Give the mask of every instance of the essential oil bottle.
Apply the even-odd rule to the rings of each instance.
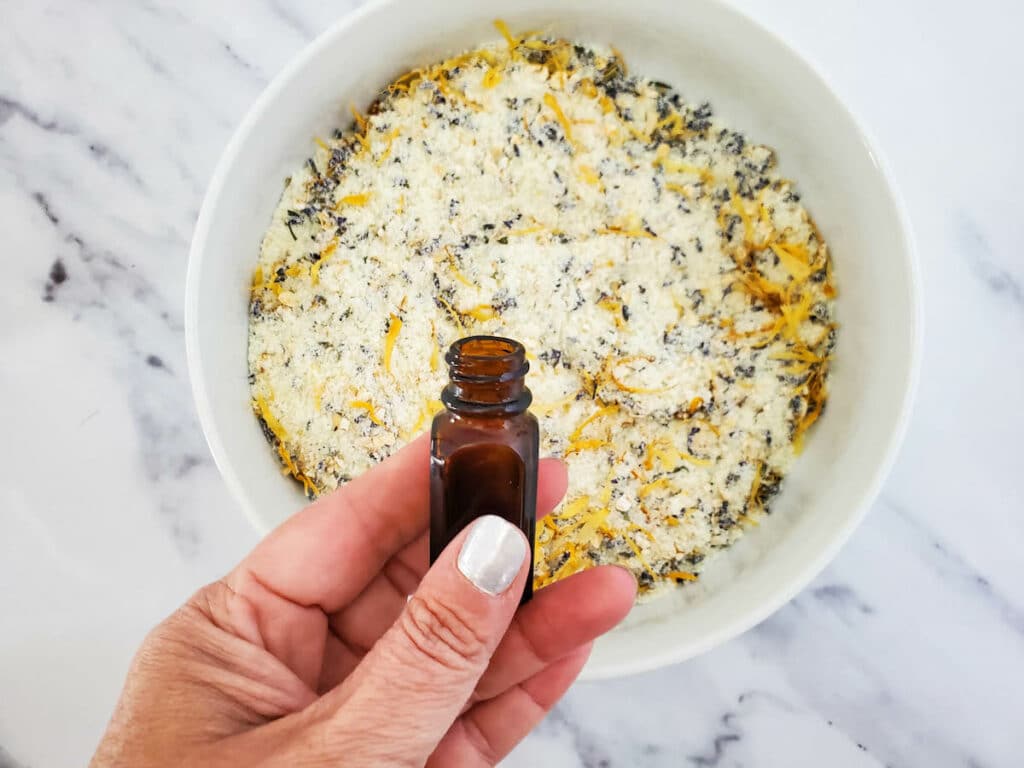
[[[445,358],[449,368],[449,382],[440,396],[446,408],[434,417],[431,434],[431,471],[430,563],[434,562],[448,543],[476,518],[489,514],[498,515],[521,529],[534,549],[539,438],[538,420],[527,410],[533,398],[524,381],[529,366],[523,345],[511,339],[489,336],[472,336],[453,342]],[[527,580],[522,603],[532,597],[532,579]]]

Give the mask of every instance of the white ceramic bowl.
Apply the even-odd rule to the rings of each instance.
[[[716,113],[754,140],[777,149],[781,174],[795,181],[833,250],[840,333],[828,407],[776,501],[773,516],[710,566],[700,582],[672,596],[634,609],[624,625],[599,641],[583,676],[596,679],[657,667],[699,654],[751,627],[785,603],[825,566],[864,515],[892,462],[907,421],[920,351],[921,312],[914,254],[903,210],[875,151],[852,116],[813,69],[784,44],[733,9],[712,0],[560,0],[505,0],[493,4],[472,0],[374,2],[338,22],[304,50],[267,88],[236,131],[213,176],[195,231],[187,280],[186,331],[189,365],[198,412],[213,455],[228,485],[258,528],[266,532],[305,502],[290,480],[283,477],[251,411],[247,375],[247,311],[249,284],[261,239],[282,190],[282,181],[310,154],[312,137],[345,122],[348,103],[366,104],[389,78],[497,36],[491,21],[499,13],[513,29],[544,29],[579,40],[617,45],[633,70],[675,85],[689,101],[710,100]]]

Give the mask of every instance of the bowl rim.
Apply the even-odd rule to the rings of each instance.
[[[903,268],[907,274],[910,309],[909,360],[901,405],[883,452],[843,524],[834,528],[827,544],[801,566],[766,599],[705,635],[700,641],[666,648],[663,652],[639,658],[626,658],[595,669],[589,662],[578,679],[592,681],[630,675],[674,664],[704,653],[736,637],[768,618],[792,599],[826,568],[865,518],[892,469],[907,432],[918,390],[924,343],[924,305],[920,261],[910,216],[903,196],[895,182],[889,164],[873,134],[840,96],[819,67],[776,33],[725,0],[701,0],[755,28],[802,63],[834,101],[858,134],[888,193],[901,235]],[[225,187],[229,171],[253,127],[299,70],[366,16],[399,0],[371,0],[344,15],[297,52],[266,86],[246,112],[222,152],[207,187],[191,241],[185,285],[184,327],[187,365],[194,402],[204,437],[224,482],[254,528],[262,535],[270,530],[255,511],[243,483],[227,455],[208,394],[206,374],[199,351],[198,286],[212,222],[212,210]]]

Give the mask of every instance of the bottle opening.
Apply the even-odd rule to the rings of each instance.
[[[525,348],[517,341],[502,337],[479,335],[456,340],[451,346],[445,357],[452,380],[483,383],[490,382],[494,383],[510,381],[524,376],[529,369],[529,364],[525,357]]]
[[[524,378],[529,366],[523,345],[513,339],[491,336],[473,336],[454,341],[445,356],[449,369],[449,384],[442,393],[442,401],[450,410],[483,413],[489,410],[504,414],[520,412],[529,406],[533,396],[525,386]]]

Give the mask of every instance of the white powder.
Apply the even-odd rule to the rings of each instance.
[[[315,496],[360,473],[427,428],[446,378],[442,351],[460,336],[483,333],[514,337],[533,355],[528,381],[541,424],[542,452],[565,456],[571,484],[564,505],[540,527],[536,578],[542,584],[596,562],[617,562],[633,569],[644,587],[692,578],[708,554],[733,542],[766,506],[794,455],[794,443],[820,412],[833,333],[827,248],[788,183],[772,172],[773,154],[712,120],[707,105],[690,105],[664,86],[623,74],[621,62],[609,53],[536,38],[519,45],[513,58],[506,47],[480,49],[406,78],[379,99],[366,125],[321,143],[308,164],[291,176],[263,244],[253,290],[249,356],[255,407],[287,467]]]

